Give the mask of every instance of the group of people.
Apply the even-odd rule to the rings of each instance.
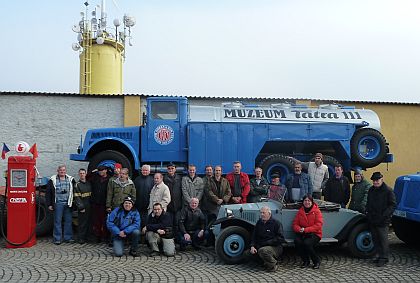
[[[372,176],[373,186],[363,178],[362,171],[356,171],[350,201],[350,182],[343,174],[342,165],[335,166],[335,177],[329,178],[328,167],[322,162],[323,156],[318,152],[314,157],[314,161],[308,163],[308,173],[302,172],[302,163],[298,162],[294,163],[294,172],[286,177],[284,186],[277,172],[271,176],[271,183],[266,180],[260,167],[255,168],[255,177],[251,179],[242,170],[241,162],[237,161],[233,163],[233,171],[223,177],[222,166],[206,166],[204,177],[197,176],[195,165],[188,165],[188,175],[182,176],[176,172],[176,164],[168,163],[166,174],[158,173],[151,175],[151,167],[145,164],[134,181],[129,178],[129,170],[116,163],[113,169],[113,175],[109,174],[112,168],[100,166],[89,177],[85,169],[79,169],[79,181],[66,174],[66,167],[61,164],[48,183],[46,195],[48,208],[54,212],[54,222],[53,241],[58,245],[63,242],[74,242],[72,231],[72,212],[74,207],[78,212],[78,241],[81,245],[94,236],[97,241],[106,241],[112,244],[115,256],[122,256],[125,241],[131,240],[130,252],[131,256],[138,256],[138,245],[143,234],[153,256],[162,253],[169,257],[175,255],[175,241],[179,242],[180,250],[185,250],[189,244],[197,251],[204,242],[209,245],[214,244],[214,236],[207,228],[217,217],[219,209],[223,204],[236,203],[258,202],[264,199],[274,199],[280,201],[303,201],[303,205],[297,214],[293,224],[293,229],[296,233],[295,245],[302,258],[302,267],[309,267],[311,259],[313,268],[320,268],[320,258],[315,254],[314,246],[322,239],[322,214],[313,199],[320,199],[323,194],[325,200],[338,203],[344,208],[349,202],[349,208],[366,214],[372,226],[372,234],[379,253],[375,262],[380,266],[388,261],[387,229],[395,204],[392,191],[383,182],[382,175],[376,171]],[[261,257],[268,269],[272,271],[276,269],[274,262],[281,255],[283,238],[281,224],[271,218],[271,210],[265,206],[261,211],[261,218],[255,227],[249,255]],[[377,198],[385,199],[378,202]]]

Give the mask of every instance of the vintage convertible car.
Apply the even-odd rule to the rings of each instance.
[[[300,202],[288,204],[273,200],[268,200],[263,202],[255,203],[225,205],[220,208],[218,216],[216,220],[212,225],[212,230],[216,237],[215,249],[218,256],[221,260],[228,264],[235,264],[241,262],[243,258],[243,253],[249,246],[254,227],[260,216],[260,208],[264,206],[270,207],[272,212],[272,217],[281,222],[283,226],[285,239],[288,245],[293,246],[295,234],[292,230],[292,223],[295,216],[302,203]],[[347,243],[347,248],[353,256],[363,258],[371,257],[375,251],[371,234],[369,230],[366,217],[361,213],[347,209],[340,208],[340,205],[333,203],[319,200],[315,200],[322,212],[324,221],[323,230],[323,237],[320,243],[333,243],[340,244]]]

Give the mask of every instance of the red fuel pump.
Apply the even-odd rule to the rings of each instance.
[[[6,248],[17,248],[30,247],[36,244],[35,230],[36,228],[36,212],[35,191],[36,171],[35,167],[36,163],[35,159],[29,156],[10,156],[8,159],[7,182],[7,240]]]

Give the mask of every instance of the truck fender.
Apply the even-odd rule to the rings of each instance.
[[[134,162],[134,169],[138,169],[140,167],[139,158],[139,157],[133,147],[128,143],[122,139],[118,138],[107,138],[99,140],[96,141],[92,144],[90,146],[86,153],[86,156],[90,156],[91,155],[90,153],[93,148],[99,143],[109,141],[115,141],[120,143],[127,148],[130,152],[133,158]]]

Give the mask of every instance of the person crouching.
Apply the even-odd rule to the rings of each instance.
[[[131,255],[134,257],[138,257],[138,245],[140,237],[140,215],[138,211],[134,208],[134,200],[129,196],[124,198],[123,202],[120,207],[115,208],[110,214],[107,219],[107,227],[111,233],[112,237],[113,249],[115,256],[120,257],[123,255],[124,247],[124,240],[130,237],[131,243],[131,247],[129,253]]]
[[[251,246],[250,250],[246,252],[245,256],[250,258],[256,257],[263,261],[264,265],[269,272],[275,272],[277,269],[277,263],[281,256],[283,252],[282,242],[286,242],[284,240],[283,229],[282,224],[278,221],[272,218],[271,209],[267,206],[265,206],[260,209],[260,218],[256,224],[252,237]]]

